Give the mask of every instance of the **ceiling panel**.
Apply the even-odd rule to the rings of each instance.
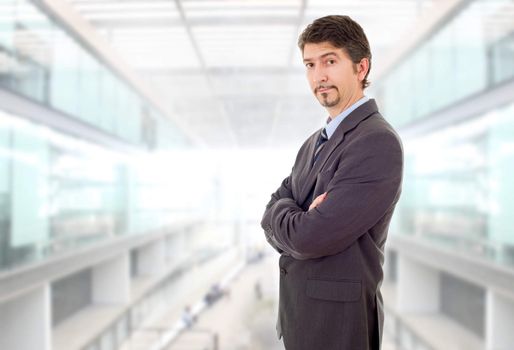
[[[389,49],[397,44],[423,13],[431,9],[438,0],[162,0],[69,0],[78,12],[98,30],[127,63],[143,76],[166,102],[177,116],[184,119],[192,132],[200,136],[211,147],[294,147],[323,123],[326,113],[314,98],[305,79],[301,55],[296,45],[298,35],[313,19],[330,14],[347,14],[359,22],[366,31],[372,47],[374,67],[378,66]]]
[[[252,27],[238,26],[223,27],[215,26],[199,26],[193,28],[193,34],[199,45],[202,56],[205,60],[207,67],[218,67],[222,66],[229,67],[283,67],[287,66],[288,56],[293,38],[294,38],[294,26],[265,25]]]

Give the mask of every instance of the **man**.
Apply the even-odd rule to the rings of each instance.
[[[316,20],[306,28],[299,38],[299,46],[302,52],[309,83],[314,95],[326,109],[330,117],[325,127],[311,135],[300,148],[290,175],[284,180],[267,205],[261,224],[269,242],[280,254],[280,293],[277,331],[288,350],[359,350],[380,348],[383,319],[382,298],[379,290],[383,276],[384,246],[391,217],[401,190],[403,154],[400,138],[379,113],[375,101],[364,96],[371,62],[371,54],[368,41],[360,25],[347,16],[328,16]]]

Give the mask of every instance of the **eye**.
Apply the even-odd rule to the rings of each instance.
[[[315,65],[313,63],[309,62],[305,64],[306,68],[311,68]]]
[[[333,59],[329,59],[328,61],[327,59],[327,63],[330,65],[332,65],[336,63],[337,62]]]

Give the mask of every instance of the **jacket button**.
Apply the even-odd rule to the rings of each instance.
[[[280,273],[283,275],[287,274],[287,273],[286,269],[282,268],[280,268]]]

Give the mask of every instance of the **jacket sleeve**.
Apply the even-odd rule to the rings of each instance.
[[[401,186],[403,166],[403,153],[400,141],[394,133],[381,131],[361,137],[348,146],[333,177],[328,184],[327,197],[319,206],[309,211],[303,211],[292,198],[282,197],[275,201],[269,212],[269,223],[276,246],[297,259],[310,259],[337,254],[350,246],[362,235],[372,228],[397,201]]]
[[[271,229],[271,210],[275,203],[282,199],[290,199],[294,201],[292,192],[291,183],[291,175],[283,180],[280,186],[271,196],[271,198],[267,205],[261,221],[261,226],[264,230],[265,236],[268,243],[278,252],[282,254],[284,251],[277,243],[273,237],[273,233]]]

